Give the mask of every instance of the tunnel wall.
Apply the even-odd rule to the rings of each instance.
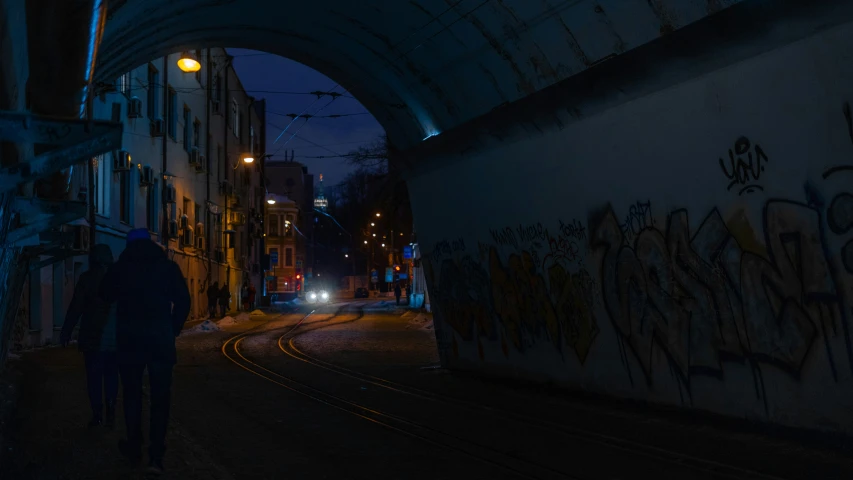
[[[554,383],[570,388],[784,425],[853,433],[853,346],[853,122],[850,104],[853,100],[853,24],[846,24],[725,66],[546,133],[464,156],[463,160],[417,174],[409,183],[435,317],[441,360],[446,367]]]

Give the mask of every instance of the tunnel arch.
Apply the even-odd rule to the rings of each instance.
[[[386,130],[392,143],[402,150],[413,147],[432,135],[442,133],[576,74],[597,63],[655,39],[665,33],[707,16],[714,3],[698,0],[664,0],[653,2],[614,0],[556,0],[548,2],[473,0],[421,0],[410,2],[323,0],[297,2],[254,0],[116,0],[111,2],[98,58],[97,76],[104,82],[151,59],[185,49],[226,46],[264,51],[296,60],[324,74],[354,94]]]

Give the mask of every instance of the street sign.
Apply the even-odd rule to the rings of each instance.
[[[393,282],[393,271],[391,267],[387,267],[389,268],[386,268],[385,277],[385,281],[388,282]]]
[[[301,259],[297,259],[295,264],[296,268],[302,268],[303,266],[303,260]]]
[[[398,278],[402,280],[408,278],[408,274],[404,273],[400,273],[399,275],[398,273]]]
[[[403,258],[405,259],[409,259],[413,258],[413,251],[412,246],[407,245],[403,247]]]
[[[278,251],[276,250],[271,250],[270,253],[270,264],[273,265],[278,265]]]

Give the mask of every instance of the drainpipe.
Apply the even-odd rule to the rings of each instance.
[[[212,164],[213,160],[211,156],[211,130],[210,126],[211,116],[211,106],[212,96],[211,89],[213,76],[212,73],[212,64],[211,51],[208,47],[206,57],[207,70],[206,97],[206,141],[205,150],[207,154],[207,161],[208,165]],[[211,232],[214,226],[212,222],[207,222],[213,217],[208,214],[206,219],[206,232],[205,230],[208,269],[207,267],[207,281],[209,286],[212,278],[212,254],[211,256],[212,246],[211,241],[212,237]],[[206,208],[209,212],[209,207],[211,199],[211,191],[210,187],[211,173],[208,168],[206,172]]]
[[[233,184],[229,175],[230,164],[229,163],[229,149],[228,145],[229,137],[228,127],[233,118],[231,118],[228,83],[230,65],[232,58],[229,54],[226,59],[226,64],[224,69],[224,92],[226,105],[222,108],[226,109],[225,116],[226,120],[223,125],[224,127],[224,140],[223,144],[225,153],[223,166],[224,172],[223,177],[225,181]],[[224,232],[229,229],[228,215],[229,213],[229,199],[226,191],[223,224],[223,259],[226,265],[226,276],[225,280],[226,285],[230,279],[230,263],[227,258],[227,253],[229,249],[229,245],[224,236]]]
[[[164,56],[163,79],[163,112],[164,124],[166,127],[166,131],[163,137],[162,146],[162,173],[167,172],[168,141],[170,136],[170,130],[169,126],[171,121],[169,107],[169,86],[168,82],[169,62],[169,55]],[[164,175],[163,181],[162,200],[163,226],[160,235],[161,242],[168,251],[169,244],[168,232],[169,222],[169,218],[168,205],[165,194],[167,186],[167,180]]]

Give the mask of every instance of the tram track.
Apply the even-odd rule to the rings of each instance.
[[[573,476],[521,459],[506,458],[506,454],[466,440],[462,438],[378,409],[368,407],[316,388],[292,377],[270,369],[252,360],[241,352],[240,347],[243,340],[260,332],[253,329],[230,338],[222,345],[222,353],[229,360],[245,370],[271,383],[340,411],[350,414],[395,432],[468,457],[513,474],[516,478],[537,479],[579,479]],[[286,331],[281,337],[289,335],[305,322],[317,310],[312,310]],[[338,317],[345,308],[344,305],[325,322]],[[357,318],[364,315],[362,310]],[[334,324],[347,323],[353,320]]]
[[[343,314],[348,306],[344,305],[328,318],[314,322],[304,322],[317,311],[310,312],[278,337],[277,346],[288,357],[325,371],[403,395],[446,405],[479,415],[488,415],[569,439],[600,445],[604,447],[694,472],[704,478],[722,478],[742,480],[785,480],[784,478],[668,449],[613,436],[566,424],[558,423],[500,408],[449,396],[360,372],[316,358],[300,350],[295,343],[296,336],[315,330],[357,321],[364,316],[363,306],[356,309],[354,318],[339,322],[331,322]],[[272,383],[331,407],[348,413],[393,431],[461,454],[512,473],[520,478],[582,478],[527,459],[431,426],[330,393],[266,367],[247,357],[239,348],[243,340],[258,331],[247,331],[228,340],[223,346],[223,354],[238,366]],[[300,326],[314,326],[294,334]]]

